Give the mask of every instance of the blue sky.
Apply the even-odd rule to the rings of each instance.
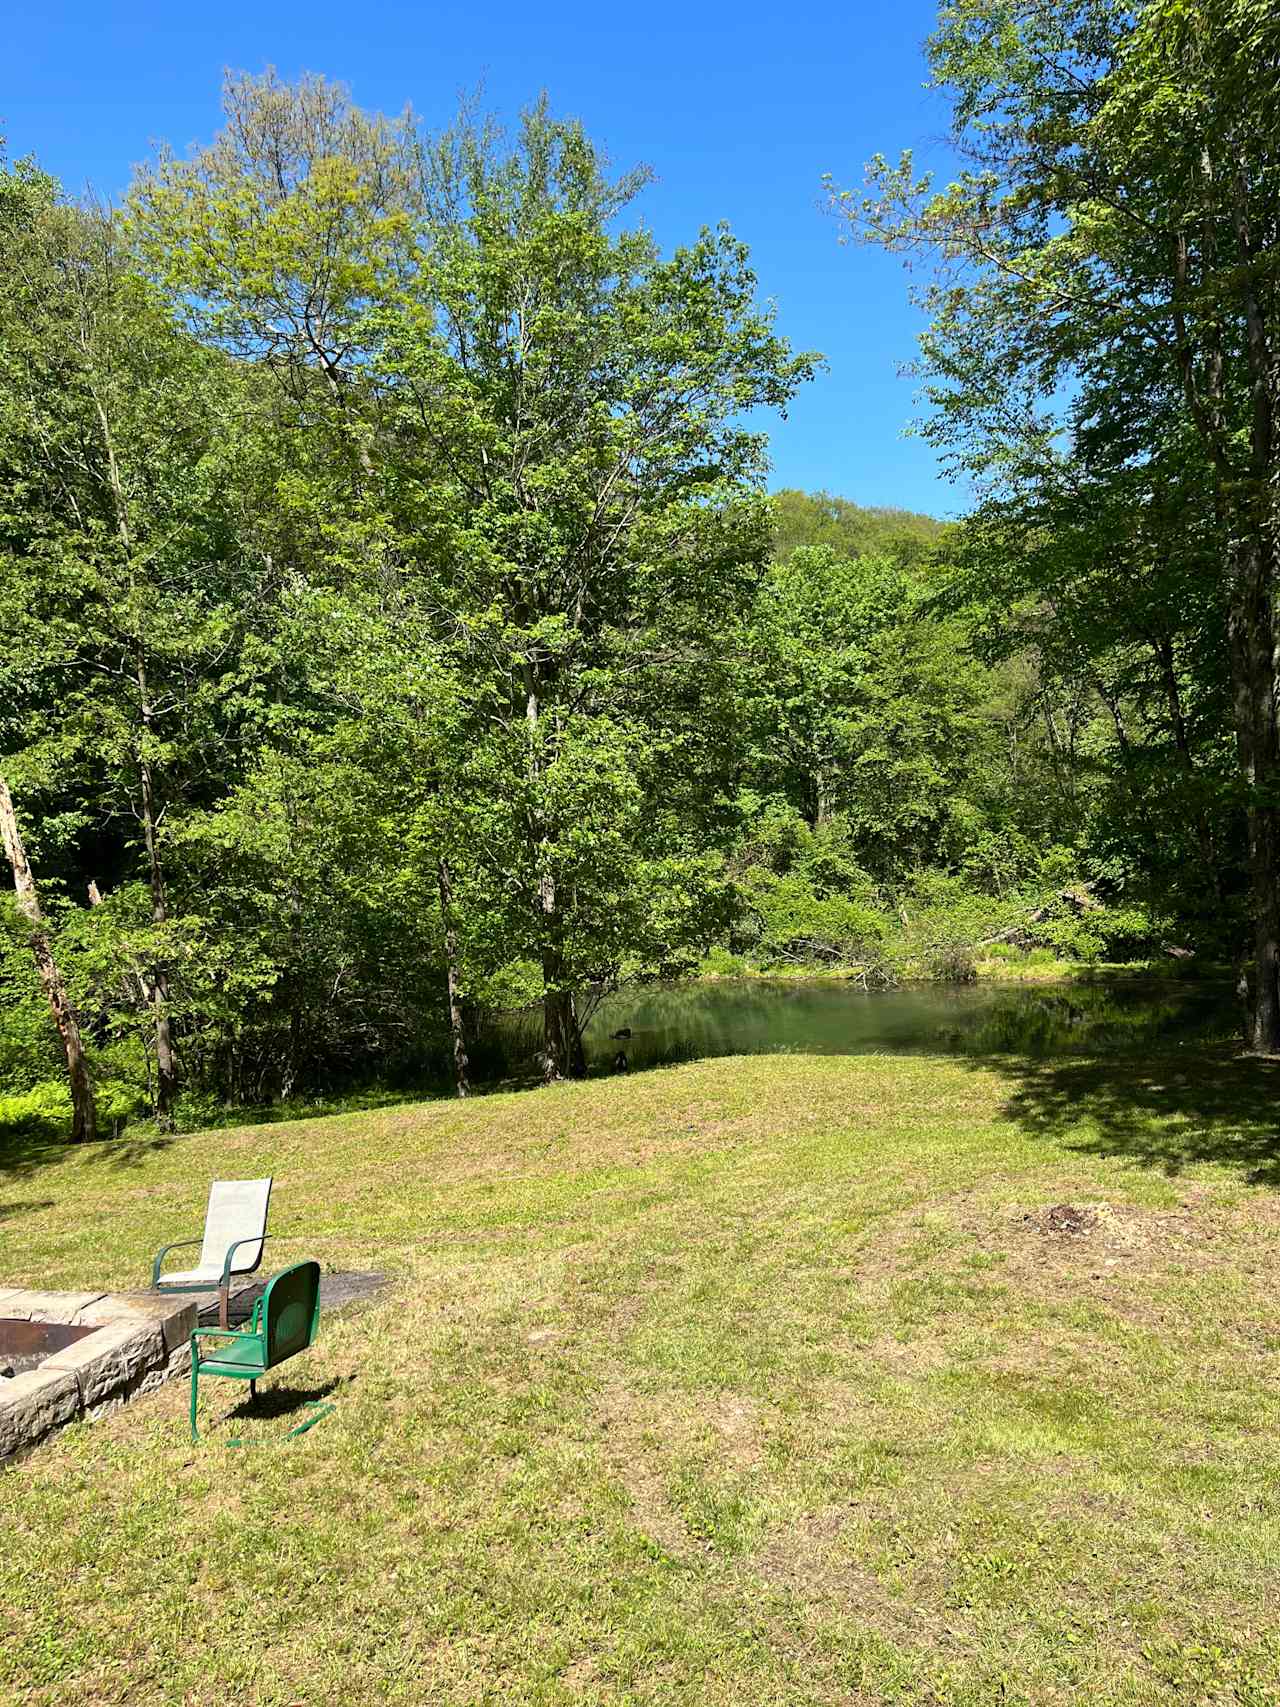
[[[821,349],[830,365],[771,433],[772,484],[824,488],[856,500],[955,514],[962,495],[940,479],[929,448],[901,434],[914,409],[912,384],[897,371],[913,354],[917,323],[900,263],[876,252],[838,246],[836,225],[819,211],[823,172],[855,184],[869,155],[912,145],[922,158],[944,163],[945,107],[924,86],[922,46],[935,12],[924,0],[857,0],[853,5],[653,4],[614,10],[548,0],[545,5],[341,3],[336,0],[220,0],[217,5],[123,4],[118,0],[43,0],[43,4],[8,8],[0,83],[0,126],[13,156],[33,152],[70,187],[116,197],[156,140],[181,151],[217,129],[222,69],[317,71],[347,81],[360,105],[394,111],[410,101],[429,125],[447,121],[461,93],[482,85],[484,105],[507,120],[544,87],[558,112],[578,116],[620,167],[644,161],[658,174],[639,209],[663,245],[671,245],[724,218],[749,243],[763,294],[776,299],[781,327],[798,347]]]

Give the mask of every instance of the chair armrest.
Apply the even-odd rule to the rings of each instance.
[[[232,1261],[235,1251],[244,1245],[265,1243],[270,1236],[264,1232],[234,1241],[228,1248],[224,1262],[221,1282],[224,1286],[228,1284],[231,1276],[232,1268]]]
[[[201,1239],[195,1238],[172,1243],[162,1247],[154,1259],[152,1285],[157,1285],[161,1277],[161,1266],[164,1258],[174,1249],[198,1245],[202,1243]]]
[[[193,1348],[196,1340],[206,1337],[211,1337],[252,1340],[261,1344],[261,1334],[240,1330],[233,1330],[217,1328],[198,1328],[192,1332],[190,1337]]]

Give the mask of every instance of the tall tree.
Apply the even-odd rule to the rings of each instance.
[[[308,80],[290,91],[270,80],[229,86],[229,131],[189,162],[166,161],[138,188],[133,228],[154,272],[205,331],[231,349],[286,372],[309,437],[325,419],[352,450],[345,473],[313,463],[303,486],[332,587],[384,612],[389,632],[416,634],[463,692],[449,765],[423,752],[421,803],[448,802],[451,828],[439,848],[452,880],[440,917],[444,938],[502,940],[503,959],[532,958],[540,970],[548,1076],[583,1070],[581,991],[614,977],[623,961],[660,966],[708,926],[715,887],[698,832],[714,817],[726,719],[713,697],[724,672],[723,647],[767,551],[762,440],[739,420],[754,405],[783,406],[811,364],[792,356],[757,306],[744,248],[722,230],[663,261],[647,233],[615,229],[644,174],[610,180],[582,131],[535,108],[510,150],[469,122],[430,144],[411,125],[362,116],[333,88]]]
[[[152,947],[138,973],[150,1014],[158,1115],[167,1122],[178,1079],[167,949],[172,919],[164,852],[174,806],[207,776],[207,763],[226,735],[213,710],[235,685],[238,648],[263,591],[264,566],[246,561],[232,524],[225,485],[236,429],[238,380],[223,356],[200,346],[181,330],[123,253],[113,221],[99,211],[70,206],[47,179],[0,199],[8,266],[0,298],[0,465],[11,475],[13,499],[0,517],[0,631],[15,684],[14,758],[25,778],[53,795],[78,796],[82,823],[132,820],[152,930]]]
[[[478,747],[464,765],[502,843],[514,945],[537,958],[542,984],[546,1075],[583,1072],[583,988],[613,979],[623,963],[660,967],[706,931],[715,887],[704,849],[718,810],[723,814],[725,651],[768,549],[767,516],[758,494],[764,445],[740,420],[754,406],[783,407],[812,364],[792,354],[757,305],[745,249],[723,228],[662,259],[647,232],[616,228],[644,175],[611,179],[582,130],[536,107],[525,116],[515,147],[504,153],[464,131],[423,227],[413,288],[375,317],[384,335],[376,366],[394,410],[397,435],[423,471],[411,567],[429,578],[443,620],[441,635],[467,692]]]
[[[923,352],[935,411],[926,430],[996,497],[1032,506],[1045,480],[1125,479],[1147,506],[1157,503],[1153,467],[1179,443],[1193,445],[1211,509],[1215,549],[1205,571],[1217,585],[1230,667],[1239,788],[1247,820],[1251,899],[1249,1043],[1260,1051],[1280,1050],[1280,713],[1276,677],[1277,493],[1280,489],[1280,107],[1273,98],[1280,20],[1269,0],[1149,0],[1131,7],[1109,0],[960,0],[944,8],[930,50],[935,80],[953,98],[954,138],[967,169],[937,194],[906,155],[896,168],[873,162],[871,197],[841,192],[836,204],[864,235],[898,249],[932,251],[944,269],[925,297],[933,319]]]

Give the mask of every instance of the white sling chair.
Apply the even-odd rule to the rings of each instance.
[[[168,1244],[157,1253],[153,1267],[153,1288],[162,1292],[199,1292],[219,1290],[219,1325],[227,1328],[231,1278],[252,1274],[260,1264],[267,1235],[266,1229],[272,1178],[243,1181],[214,1181],[210,1188],[203,1239],[190,1239]],[[198,1264],[190,1270],[161,1273],[163,1260],[171,1250],[201,1244]]]

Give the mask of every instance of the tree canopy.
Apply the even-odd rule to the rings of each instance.
[[[78,1136],[147,1111],[164,1124],[210,1119],[217,1105],[491,1076],[508,1068],[498,1015],[536,1011],[541,1076],[582,1074],[593,1007],[622,980],[796,964],[967,975],[982,944],[1017,941],[1090,956],[1198,951],[1246,965],[1254,1047],[1280,1043],[1280,741],[1275,680],[1277,115],[1256,67],[1275,63],[1278,26],[1262,0],[958,2],[944,7],[929,51],[964,169],[938,189],[905,156],[832,202],[861,237],[927,260],[924,433],[978,496],[958,523],[794,489],[768,495],[766,420],[783,416],[818,359],[789,347],[738,237],[713,220],[664,251],[641,219],[646,172],[616,172],[580,125],[535,102],[510,137],[469,112],[434,134],[412,114],[367,114],[324,78],[229,77],[222,131],[184,159],[161,151],[116,212],[73,201],[33,160],[0,164],[0,817],[15,888],[0,917],[0,1088],[74,1107]]]

